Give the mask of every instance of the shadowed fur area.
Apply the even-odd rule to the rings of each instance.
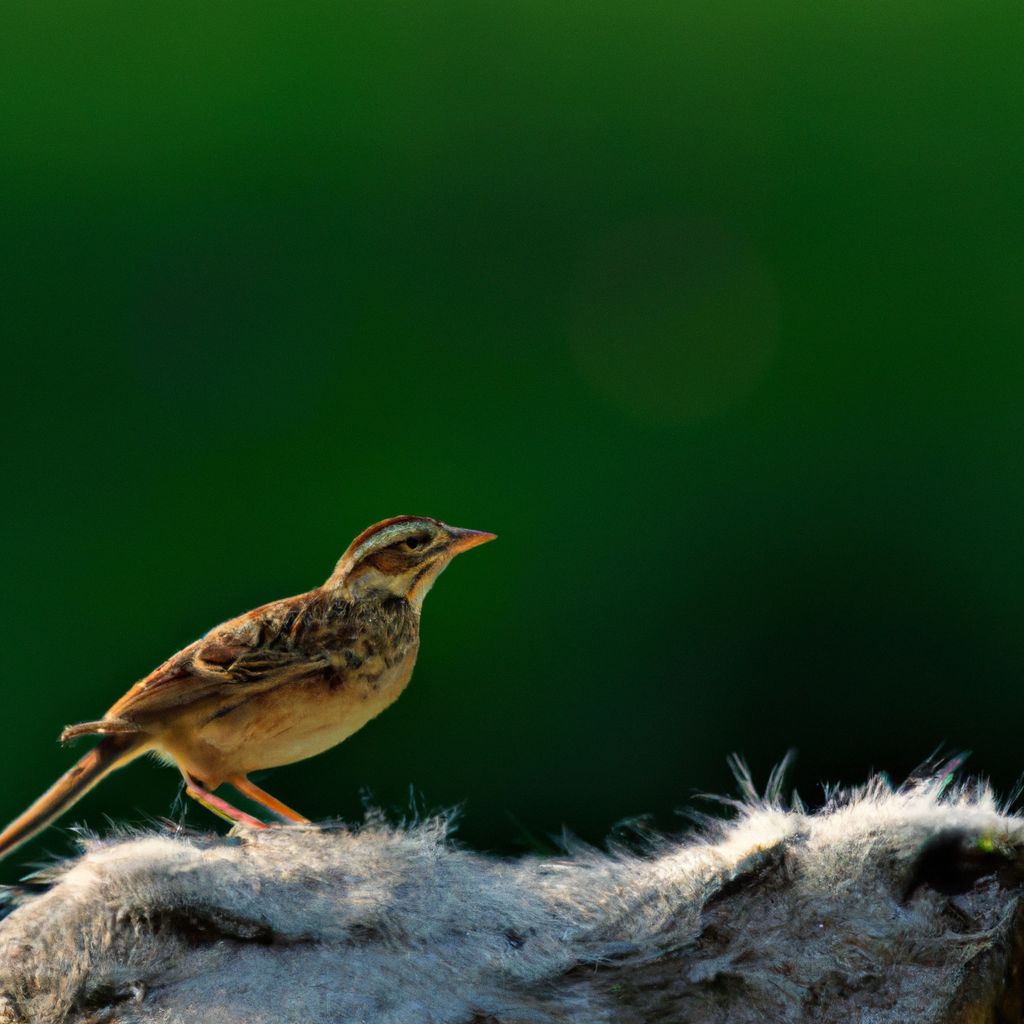
[[[762,798],[746,780],[730,821],[704,820],[698,832],[682,838],[653,837],[601,851],[576,843],[559,857],[506,861],[474,854],[452,844],[443,817],[397,827],[372,814],[362,826],[290,826],[220,838],[169,834],[138,834],[85,842],[85,854],[34,878],[34,888],[10,892],[12,910],[0,926],[0,1022],[152,1024],[175,1022],[466,1024],[813,1021],[934,1024],[1020,1021],[1024,918],[1019,903],[1024,864],[1024,820],[1006,813],[983,784],[953,784],[945,774],[893,788],[882,778],[832,798],[816,813],[780,800],[778,776]]]

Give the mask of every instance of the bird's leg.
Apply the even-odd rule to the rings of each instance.
[[[245,796],[264,807],[276,816],[286,822],[309,824],[310,820],[293,810],[253,783],[244,775],[237,775],[227,779],[228,783]]]
[[[195,779],[186,774],[185,778],[187,794],[213,813],[230,822],[243,824],[251,828],[264,829],[269,828],[266,824],[236,808],[226,801],[211,792]]]

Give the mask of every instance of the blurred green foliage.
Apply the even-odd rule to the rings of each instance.
[[[974,749],[973,765],[1007,789],[1020,770],[1024,468],[1024,150],[1020,4],[850,3],[441,3],[8,5],[0,16],[4,235],[4,605],[5,819],[15,815],[74,759],[54,743],[63,724],[97,716],[135,679],[218,620],[320,582],[353,535],[379,517],[413,511],[500,533],[500,541],[457,562],[427,600],[420,662],[410,690],[381,719],[321,758],[273,772],[267,787],[311,816],[359,815],[362,786],[385,808],[407,808],[410,785],[432,806],[467,801],[460,835],[477,847],[510,851],[566,826],[595,841],[623,816],[647,813],[668,829],[695,792],[730,790],[725,755],[743,752],[761,780],[790,745],[800,750],[792,779],[812,801],[822,780],[860,781],[874,767],[902,777],[937,746]],[[178,778],[170,769],[136,765],[105,782],[62,823],[171,814]],[[69,840],[54,829],[4,867],[7,874]]]

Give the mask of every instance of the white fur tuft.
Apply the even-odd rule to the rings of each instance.
[[[679,840],[655,839],[648,855],[582,848],[564,857],[506,862],[453,847],[443,818],[395,828],[374,817],[360,828],[295,826],[223,839],[153,835],[87,841],[84,857],[52,873],[50,891],[24,899],[0,926],[0,1022],[55,1022],[115,1019],[123,1024],[182,1022],[373,1022],[377,1024],[684,1021],[869,1021],[880,1024],[968,1019],[1007,996],[1010,961],[1019,957],[1024,929],[1017,909],[1024,854],[1024,821],[1004,813],[985,784],[953,784],[948,773],[926,776],[898,789],[879,776],[853,792],[833,792],[821,811],[783,804],[781,771],[761,797],[742,768],[734,818]]]

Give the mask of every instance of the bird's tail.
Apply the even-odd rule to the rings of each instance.
[[[24,843],[67,810],[104,777],[112,771],[144,753],[152,746],[149,735],[137,733],[108,735],[94,748],[85,755],[23,813],[0,833],[0,859]]]

